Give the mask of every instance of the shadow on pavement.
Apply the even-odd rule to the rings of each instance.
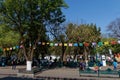
[[[0,80],[44,80],[42,79],[37,79],[27,78],[15,77],[3,77],[5,78],[0,78]]]

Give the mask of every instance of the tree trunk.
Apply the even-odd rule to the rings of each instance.
[[[84,50],[85,60],[89,59],[88,58],[87,55],[88,57],[87,48],[85,46]]]
[[[65,61],[65,47],[63,42],[62,47],[62,53],[61,60],[64,61]]]
[[[78,48],[74,50],[74,54],[75,52],[73,59],[76,60],[76,57],[78,53]]]
[[[29,46],[27,51],[26,46],[25,48],[24,44],[22,44],[23,52],[26,59],[26,69],[27,71],[31,71],[32,69],[32,62],[34,51],[39,40],[39,38],[34,42],[36,43],[32,46]]]
[[[30,48],[28,52],[23,44],[23,51],[26,61],[26,71],[31,71],[32,69],[32,61],[34,50],[34,45],[31,50]],[[29,54],[29,55],[28,56],[28,54]]]

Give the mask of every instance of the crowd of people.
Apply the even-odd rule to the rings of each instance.
[[[102,69],[101,68],[103,65],[104,67],[103,62],[102,60],[98,60],[93,57],[91,58],[90,59],[86,61],[84,60],[80,60],[79,66],[80,70],[85,70],[87,68],[94,70]],[[119,62],[118,59],[118,55],[119,55],[119,59],[120,58],[120,54],[118,54],[117,55],[115,54],[113,58],[108,58],[108,57],[104,60],[106,64],[106,66],[113,66],[113,70],[117,70]],[[117,57],[117,58],[116,59],[116,57]]]
[[[74,57],[68,56],[67,55],[66,62],[62,63],[60,63],[60,60],[56,58],[54,59],[51,58],[51,56],[49,60],[46,59],[42,60],[37,61],[39,60],[33,60],[33,66],[36,65],[34,66],[38,65],[37,66],[41,65],[45,67],[53,67],[51,68],[59,66],[62,64],[64,66],[73,68],[74,66],[74,68],[79,67],[80,70],[85,70],[87,68],[94,69],[92,70],[97,70],[101,68],[103,65],[104,67],[102,59],[100,60],[101,59],[96,59],[95,56],[90,57],[88,60],[86,60],[82,57],[80,56],[76,58],[80,58],[78,59],[74,59]],[[109,56],[106,57],[105,61],[108,67],[109,66],[113,66],[113,69],[116,70],[120,61],[120,54],[114,54],[113,58],[112,58]],[[11,62],[12,69],[16,69],[16,65],[18,64],[18,61],[15,59],[14,58]]]

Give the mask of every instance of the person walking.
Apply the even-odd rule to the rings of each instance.
[[[16,62],[15,58],[12,62],[12,69],[15,70],[16,68]]]

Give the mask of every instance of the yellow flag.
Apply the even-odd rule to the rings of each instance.
[[[64,46],[67,46],[67,43],[64,43]]]
[[[51,43],[47,42],[46,45],[47,43],[47,45]]]
[[[109,45],[109,42],[107,41],[103,43],[105,44],[103,45]]]
[[[7,48],[7,52],[8,51],[11,49]]]

